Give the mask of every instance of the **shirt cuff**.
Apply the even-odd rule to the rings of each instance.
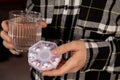
[[[85,65],[84,66],[81,70],[82,71],[83,71],[87,70],[88,66],[87,66],[89,62],[90,58],[90,54],[89,47],[89,43],[85,41],[84,40],[87,52],[87,56]]]

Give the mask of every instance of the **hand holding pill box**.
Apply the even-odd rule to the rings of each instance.
[[[33,46],[29,48],[28,55],[28,62],[30,65],[31,66],[37,70],[41,72],[45,70],[48,70],[55,69],[61,60],[61,58],[62,56],[55,55],[51,53],[51,49],[52,50],[57,47],[57,44],[53,42],[45,41],[40,41],[36,43],[33,45]]]

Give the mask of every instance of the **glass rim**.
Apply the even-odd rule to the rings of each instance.
[[[27,14],[33,14],[37,15],[41,17],[41,13],[36,11],[32,11],[20,10],[12,10],[10,11],[9,12],[9,17],[11,15],[15,16],[19,15],[18,16],[22,14],[24,15]]]

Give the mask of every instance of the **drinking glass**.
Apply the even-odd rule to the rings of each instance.
[[[41,40],[42,29],[41,26],[41,14],[39,12],[31,11],[27,12],[23,10],[13,10],[9,12],[9,30],[8,34],[10,35],[12,39],[12,43],[13,43],[15,47],[14,47],[16,51],[21,52],[27,52],[29,47],[32,46],[32,45],[40,40]]]

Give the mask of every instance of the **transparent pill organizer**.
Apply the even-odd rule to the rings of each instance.
[[[55,69],[58,65],[61,60],[62,55],[61,57],[61,55],[59,56],[52,54],[51,51],[52,50],[57,47],[57,44],[53,42],[47,41],[40,41],[36,43],[31,47],[29,48],[28,55],[28,61],[29,65],[36,69],[37,70],[41,72],[45,70],[48,70]]]

